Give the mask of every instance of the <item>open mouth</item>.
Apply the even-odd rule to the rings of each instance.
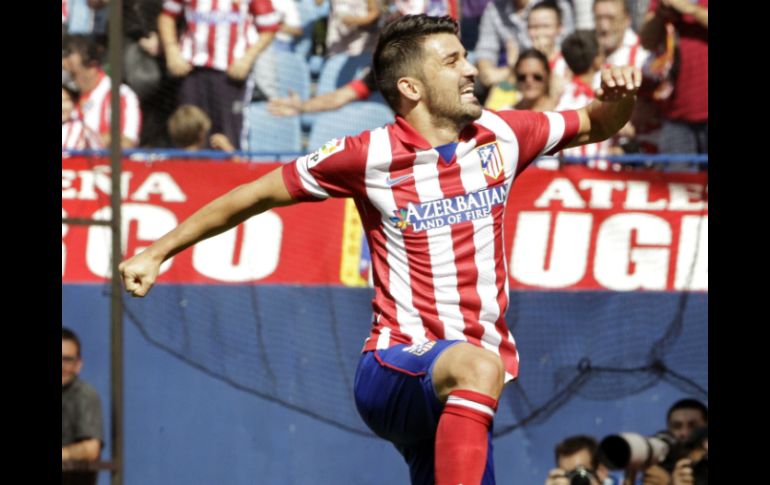
[[[476,101],[476,98],[474,94],[474,84],[470,84],[466,86],[460,91],[461,99],[465,100]]]

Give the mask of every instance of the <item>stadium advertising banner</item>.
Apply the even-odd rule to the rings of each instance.
[[[648,291],[708,290],[708,236],[707,173],[670,173],[648,170],[602,172],[575,165],[549,171],[532,166],[514,182],[505,215],[505,240],[511,289]],[[370,266],[368,249],[354,204],[349,200],[330,200],[275,209],[251,219],[241,225],[178,254],[162,266],[159,283],[205,284],[273,284],[366,286]],[[173,160],[157,162],[124,161],[122,179],[124,253],[131,255],[143,249],[210,200],[281,165],[277,163],[245,163],[196,160]],[[110,220],[110,167],[105,159],[75,157],[62,160],[62,217]],[[62,225],[62,278],[64,283],[98,283],[109,277],[110,232],[107,226]]]

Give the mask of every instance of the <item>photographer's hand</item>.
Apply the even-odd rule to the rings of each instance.
[[[672,485],[672,479],[670,474],[663,468],[658,465],[653,465],[648,468],[644,470],[643,485]]]
[[[566,472],[561,469],[557,468],[550,471],[544,485],[570,485],[570,480],[566,478]]]
[[[694,485],[694,478],[692,466],[692,460],[685,458],[678,461],[675,466],[672,477],[672,485]]]

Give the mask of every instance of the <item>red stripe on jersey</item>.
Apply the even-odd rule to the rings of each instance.
[[[431,339],[444,339],[443,324],[438,317],[438,313],[435,300],[435,291],[432,274],[421,274],[416,270],[427,265],[421,264],[420,259],[430,258],[430,252],[427,231],[417,232],[408,229],[403,232],[404,247],[407,257],[413,305],[422,320],[427,337]],[[414,173],[412,165],[416,157],[416,152],[401,150],[396,151],[396,147],[400,147],[400,143],[393,133],[389,132],[391,147],[393,147],[393,160],[390,167],[390,172],[392,179],[408,174],[397,169],[407,163],[410,167],[410,173]],[[396,205],[399,209],[407,207],[409,202],[416,203],[420,202],[413,177],[391,189]]]
[[[233,23],[230,25],[230,29],[228,43],[229,46],[227,56],[227,65],[229,66],[233,64],[234,58],[234,53],[235,47],[238,37],[239,24]],[[236,13],[238,13],[240,9],[240,2],[231,2],[231,10]],[[243,34],[245,37],[245,27],[248,22],[243,22]]]
[[[481,298],[477,290],[478,276],[478,270],[475,259],[476,248],[473,238],[475,232],[472,220],[450,226],[457,282],[457,288],[460,298],[459,305],[464,321],[464,333],[470,343],[480,346],[480,340],[484,332],[484,328],[479,322],[481,307]],[[457,194],[466,194],[461,178],[461,169],[454,156],[451,164],[447,166],[442,162],[438,161],[439,181],[440,187],[445,198],[451,197]]]
[[[216,30],[217,24],[211,23],[208,29],[207,50],[208,48],[208,58],[205,64],[206,67],[212,67],[214,63],[216,49],[215,51]],[[211,12],[216,12],[218,0],[212,0]]]
[[[630,50],[629,59],[629,65],[632,66],[636,66],[635,61],[640,42],[641,41],[637,41],[631,48]]]
[[[102,100],[102,103],[99,107],[100,113],[99,134],[110,134],[110,111],[109,111],[111,104],[111,86],[110,90]]]

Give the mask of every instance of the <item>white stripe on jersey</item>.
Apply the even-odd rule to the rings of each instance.
[[[385,349],[389,348],[390,344],[390,339],[391,329],[388,327],[382,327],[378,339],[376,349]]]
[[[494,417],[494,410],[490,407],[483,404],[472,401],[456,396],[450,395],[447,400],[446,405],[455,405],[464,407],[478,411],[488,415]]]
[[[494,327],[500,313],[500,308],[497,301],[498,291],[496,281],[495,253],[494,225],[482,220],[472,220],[474,228],[473,241],[475,249],[474,259],[478,273],[476,287],[480,300],[481,306],[479,316],[479,324],[485,329],[480,339],[482,347],[495,351],[499,348],[502,338]],[[480,167],[480,163],[473,160],[474,157],[466,157],[461,165],[461,179],[466,192],[474,192],[489,186]],[[506,166],[511,164],[503,162]],[[487,218],[492,218],[491,213]]]
[[[381,227],[386,239],[387,265],[389,270],[388,281],[389,290],[395,301],[396,315],[400,331],[412,338],[412,342],[419,344],[428,340],[426,336],[421,317],[414,307],[410,280],[408,259],[402,233],[390,223],[389,216],[398,208],[392,191],[386,181],[390,174],[389,169],[392,158],[392,151],[388,129],[379,128],[370,132],[370,141],[368,149],[365,182],[368,197],[375,206],[383,207]]]
[[[426,230],[434,292],[431,298],[435,300],[438,317],[444,325],[445,338],[455,340],[468,340],[463,334],[454,330],[464,328],[464,319],[460,307],[460,295],[458,290],[457,273],[451,230],[450,225]],[[445,198],[440,185],[439,179],[438,164],[445,163],[440,161],[438,152],[434,149],[417,152],[413,170],[415,182],[415,186],[420,202],[428,202]]]
[[[320,186],[308,169],[308,158],[313,155],[312,153],[301,157],[297,161],[296,166],[300,181],[304,189],[316,197],[325,199],[331,197],[324,188]]]
[[[556,146],[559,142],[564,134],[566,127],[563,116],[554,112],[543,112],[548,117],[550,124],[550,128],[549,137],[545,148],[541,151],[539,155],[543,155]]]

